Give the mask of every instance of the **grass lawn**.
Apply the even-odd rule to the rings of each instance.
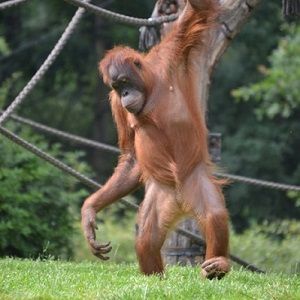
[[[132,299],[231,299],[300,299],[300,276],[270,274],[266,275],[258,275],[247,271],[237,270],[232,271],[229,275],[220,281],[215,280],[210,281],[200,278],[198,268],[184,267],[167,267],[166,278],[162,279],[155,276],[147,277],[140,274],[137,265],[120,265],[104,262],[92,262],[79,263],[55,261],[41,261],[2,259],[0,263],[0,299]]]

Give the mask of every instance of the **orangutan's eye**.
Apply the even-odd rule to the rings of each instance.
[[[143,68],[142,67],[141,63],[138,61],[134,61],[134,65],[139,69]]]

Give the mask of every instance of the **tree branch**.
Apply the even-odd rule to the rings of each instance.
[[[198,65],[201,70],[201,74],[199,80],[199,87],[201,99],[200,98],[203,113],[205,114],[207,109],[207,102],[209,93],[209,89],[211,81],[211,75],[216,65],[234,38],[242,28],[255,8],[260,2],[262,0],[220,0],[221,12],[219,19],[220,26],[211,30],[209,34],[209,41],[206,50],[201,54],[198,60]]]
[[[221,25],[217,31],[212,35],[212,42],[209,50],[213,50],[210,61],[210,68],[214,66],[218,61],[233,39],[240,31],[248,19],[254,9],[262,0],[220,0],[221,10],[222,12],[219,18],[219,21]]]

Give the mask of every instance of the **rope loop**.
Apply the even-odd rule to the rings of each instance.
[[[286,184],[269,181],[252,178],[238,175],[234,175],[225,173],[215,173],[214,175],[218,177],[229,179],[233,181],[241,182],[247,184],[265,187],[265,188],[276,189],[284,191],[293,191],[300,192],[300,186]]]

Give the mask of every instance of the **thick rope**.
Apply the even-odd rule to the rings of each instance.
[[[42,132],[56,136],[75,143],[94,148],[101,150],[105,150],[111,152],[113,152],[119,154],[120,152],[119,148],[93,140],[85,138],[56,129],[30,120],[29,119],[20,117],[13,114],[13,115],[10,116],[11,119],[21,124],[23,124],[31,127],[41,132]],[[1,109],[0,111],[0,115],[2,113]]]
[[[5,2],[1,3],[0,4],[0,10],[3,10],[17,5],[23,2],[28,1],[26,0],[12,0],[8,1]]]
[[[39,69],[14,100],[10,105],[0,117],[0,125],[4,123],[7,119],[17,108],[25,99],[28,95],[34,88],[36,85],[43,77],[49,68],[53,63],[64,47],[66,43],[74,31],[80,20],[85,10],[83,8],[79,8],[68,25],[55,46],[42,65]],[[85,0],[88,1],[90,0]]]
[[[51,164],[66,173],[72,176],[84,184],[93,189],[99,189],[102,185],[75,170],[57,159],[46,153],[37,147],[26,141],[0,125],[0,133],[13,142],[17,144],[31,152],[37,156]],[[206,243],[200,236],[184,229],[179,229],[175,230],[181,234],[187,237],[191,238],[198,244],[202,246]],[[234,261],[243,266],[251,271],[261,273],[265,273],[255,266],[235,256],[230,255],[230,259]],[[129,208],[137,210],[139,206],[126,199],[123,198],[119,200]]]
[[[152,18],[144,19],[127,16],[117,13],[115,13],[92,4],[86,3],[80,0],[63,0],[73,5],[84,8],[88,11],[92,12],[93,13],[102,17],[110,19],[116,22],[123,23],[130,25],[139,26],[150,26],[159,25],[166,22],[171,22],[177,19],[178,18],[178,14],[174,14],[166,16],[164,16],[156,18]]]
[[[281,190],[286,191],[294,191],[299,192],[300,190],[300,186],[284,184],[275,182],[262,180],[236,175],[229,174],[225,173],[215,173],[214,175],[218,177],[229,179],[235,181],[241,182],[253,185],[260,186],[268,188]]]
[[[48,133],[63,139],[68,140],[75,143],[80,144],[98,149],[109,151],[109,152],[120,153],[120,150],[116,147],[93,140],[84,138],[79,136],[62,131],[53,128],[15,115],[11,115],[10,118],[18,122],[32,127],[42,132]],[[218,177],[230,179],[230,180],[258,186],[286,191],[293,191],[300,192],[300,186],[285,184],[269,181],[251,178],[243,176],[235,175],[224,173],[214,173],[214,175]],[[2,112],[0,109],[0,115]]]
[[[26,141],[0,125],[0,133],[6,137],[13,142],[17,144],[31,152],[42,159],[48,162],[59,169],[68,174],[74,177],[84,184],[93,189],[98,189],[102,186],[95,181],[80,173],[62,162],[41,150],[37,147]],[[125,199],[120,200],[127,206],[135,209],[139,206]]]

